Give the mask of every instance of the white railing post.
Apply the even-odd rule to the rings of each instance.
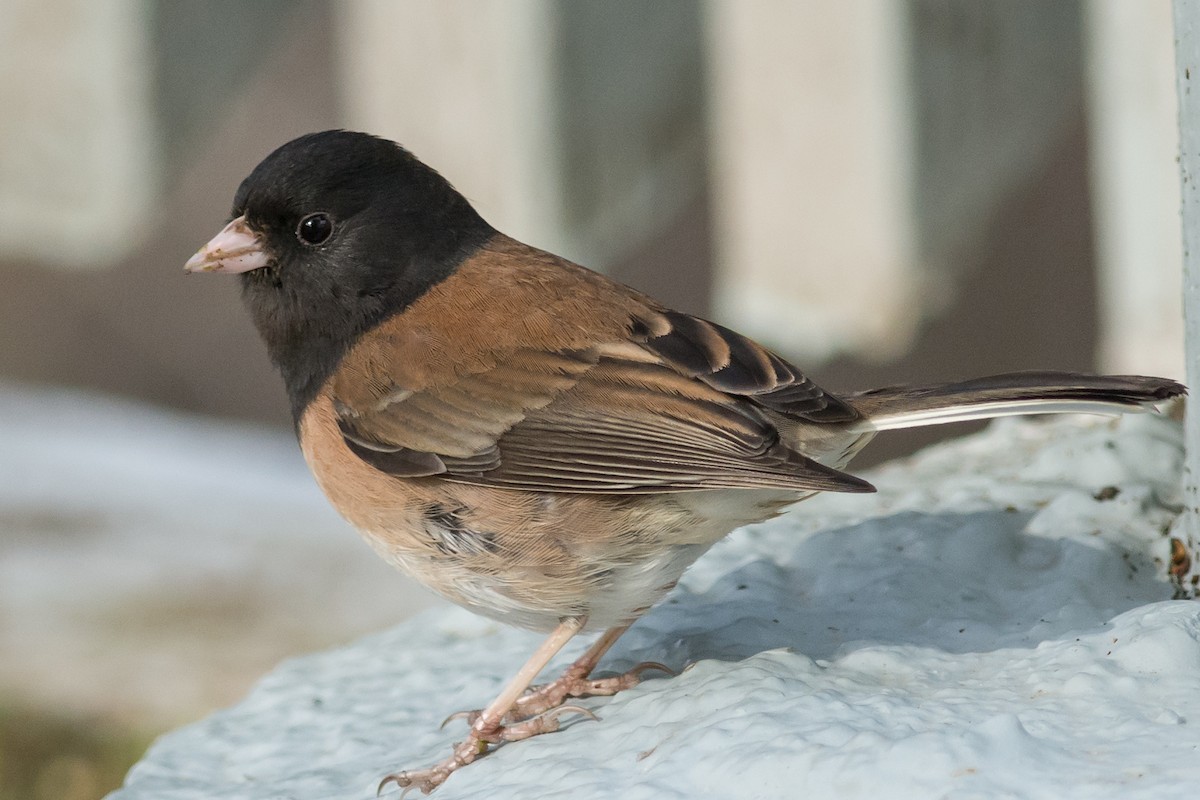
[[[1200,0],[1174,0],[1174,19],[1176,50],[1176,71],[1179,112],[1184,277],[1183,282],[1187,382],[1194,391],[1200,384],[1200,186],[1197,182],[1200,178]],[[1200,405],[1194,396],[1187,406],[1185,425],[1186,458],[1184,479],[1185,531],[1190,558],[1195,561],[1200,555],[1196,550],[1200,540]]]

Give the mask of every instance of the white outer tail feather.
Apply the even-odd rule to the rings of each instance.
[[[864,431],[885,431],[934,425],[1024,415],[1073,413],[1115,416],[1127,413],[1137,413],[1152,410],[1157,406],[1155,402],[1133,403],[1093,400],[1025,399],[962,404],[937,408],[876,414],[855,427]]]

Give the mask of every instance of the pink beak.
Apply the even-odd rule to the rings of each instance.
[[[203,247],[185,263],[184,270],[190,272],[242,273],[268,266],[270,260],[264,249],[260,236],[250,229],[243,215],[231,221]]]

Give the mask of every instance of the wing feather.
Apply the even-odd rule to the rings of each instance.
[[[434,475],[456,482],[544,491],[646,493],[724,488],[771,488],[869,491],[867,483],[823,466],[784,446],[768,417],[753,404],[688,377],[663,364],[576,355],[566,359],[523,354],[500,367],[458,379],[454,384],[409,395],[376,413],[342,420],[343,431],[360,457],[382,470],[402,476]],[[547,367],[558,377],[547,384]]]
[[[441,480],[544,491],[643,493],[737,487],[869,491],[868,483],[815,462],[782,441],[777,423],[830,424],[832,435],[859,418],[853,407],[828,394],[773,352],[716,323],[665,309],[653,301],[592,272],[498,235],[482,254],[364,339],[346,356],[328,385],[344,440],[353,452],[379,469],[400,477],[438,476]],[[450,321],[471,319],[468,328]]]

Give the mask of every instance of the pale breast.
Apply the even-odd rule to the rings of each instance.
[[[798,499],[793,495],[721,492],[725,513],[714,515],[700,496],[719,493],[631,496],[525,492],[445,482],[436,478],[399,479],[372,468],[348,450],[338,430],[331,400],[324,394],[311,405],[300,425],[301,447],[314,476],[333,505],[386,560],[450,600],[486,616],[521,627],[550,630],[565,616],[588,616],[588,628],[608,627],[635,619],[668,592],[688,566],[723,535],[742,524],[771,516],[783,503]]]

